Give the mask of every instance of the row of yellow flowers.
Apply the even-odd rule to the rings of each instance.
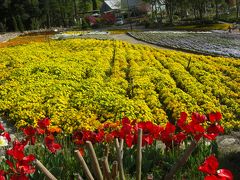
[[[48,116],[52,119],[53,125],[57,125],[66,131],[70,133],[75,129],[83,127],[87,129],[93,129],[104,121],[113,121],[125,115],[132,119],[153,120],[165,124],[169,116],[172,120],[177,118],[180,112],[201,112],[220,111],[224,113],[223,122],[227,128],[239,128],[240,124],[238,120],[239,112],[239,87],[240,80],[236,77],[240,77],[239,61],[235,59],[193,55],[172,51],[159,50],[146,46],[129,44],[125,42],[109,40],[102,41],[98,40],[67,40],[63,41],[52,41],[48,43],[37,43],[0,49],[0,111],[10,119],[16,122],[17,128],[29,124],[36,124],[38,119]],[[189,58],[191,58],[191,62],[188,68]]]

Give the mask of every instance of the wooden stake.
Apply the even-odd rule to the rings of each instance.
[[[120,176],[120,180],[125,180],[124,170],[123,165],[122,159],[122,155],[118,139],[116,138],[115,142],[117,153],[118,164],[119,168]]]
[[[113,180],[116,180],[118,176],[118,162],[116,161],[114,161],[112,167],[112,171],[111,175]]]
[[[196,147],[197,146],[197,142],[194,140],[193,140],[190,145],[185,152],[181,157],[171,169],[169,173],[165,176],[164,180],[172,180],[173,178],[173,177],[179,168],[181,168],[186,162],[189,157]]]
[[[75,176],[74,177],[78,178],[76,179],[79,180],[85,180],[80,176],[81,175],[77,173],[73,175]]]
[[[58,179],[54,177],[48,170],[40,161],[36,159],[36,165],[39,170],[42,171],[49,180],[56,180]]]
[[[101,160],[103,169],[104,179],[111,180],[112,180],[111,173],[109,166],[107,157],[103,157]]]
[[[95,175],[98,180],[103,180],[103,176],[98,162],[95,151],[94,150],[92,143],[90,141],[86,141],[86,144],[89,150],[90,156],[92,160],[94,171]]]
[[[142,158],[142,129],[138,129],[138,136],[137,149],[137,153],[136,168],[137,168],[136,171],[136,180],[141,180],[141,174]]]
[[[83,168],[83,170],[86,175],[88,180],[94,180],[94,179],[87,165],[80,152],[78,151],[80,150],[76,150],[73,152],[75,152],[78,159]]]
[[[124,143],[124,139],[120,139],[120,144],[121,156],[122,160],[123,158],[123,151]]]

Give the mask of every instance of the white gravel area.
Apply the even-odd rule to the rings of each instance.
[[[3,42],[7,42],[7,41],[16,37],[22,34],[23,33],[17,32],[13,32],[15,33],[10,33],[0,34],[0,43]]]

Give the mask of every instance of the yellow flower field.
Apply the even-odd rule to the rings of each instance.
[[[16,126],[20,127],[30,124],[36,124],[38,119],[46,116],[51,118],[53,125],[57,125],[69,133],[78,128],[92,129],[106,121],[115,121],[123,116],[127,116],[132,119],[151,120],[157,123],[164,124],[169,120],[173,121],[178,118],[180,112],[185,111],[189,114],[195,111],[202,113],[208,113],[212,111],[219,111],[223,113],[223,121],[226,129],[240,128],[239,118],[240,114],[240,60],[236,59],[196,55],[167,50],[160,50],[147,46],[129,44],[125,42],[109,40],[80,40],[52,41],[48,43],[34,43],[12,47],[0,48],[0,111],[10,120],[16,122]]]

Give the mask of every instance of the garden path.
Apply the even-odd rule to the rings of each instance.
[[[157,45],[156,45],[146,42],[138,40],[126,34],[113,34],[109,36],[116,40],[119,40],[126,41],[133,44],[140,44],[147,45],[157,48],[166,49],[168,49]]]
[[[23,33],[17,32],[13,33],[10,33],[0,34],[0,43],[3,42],[7,42],[7,41],[16,37],[22,34]]]

